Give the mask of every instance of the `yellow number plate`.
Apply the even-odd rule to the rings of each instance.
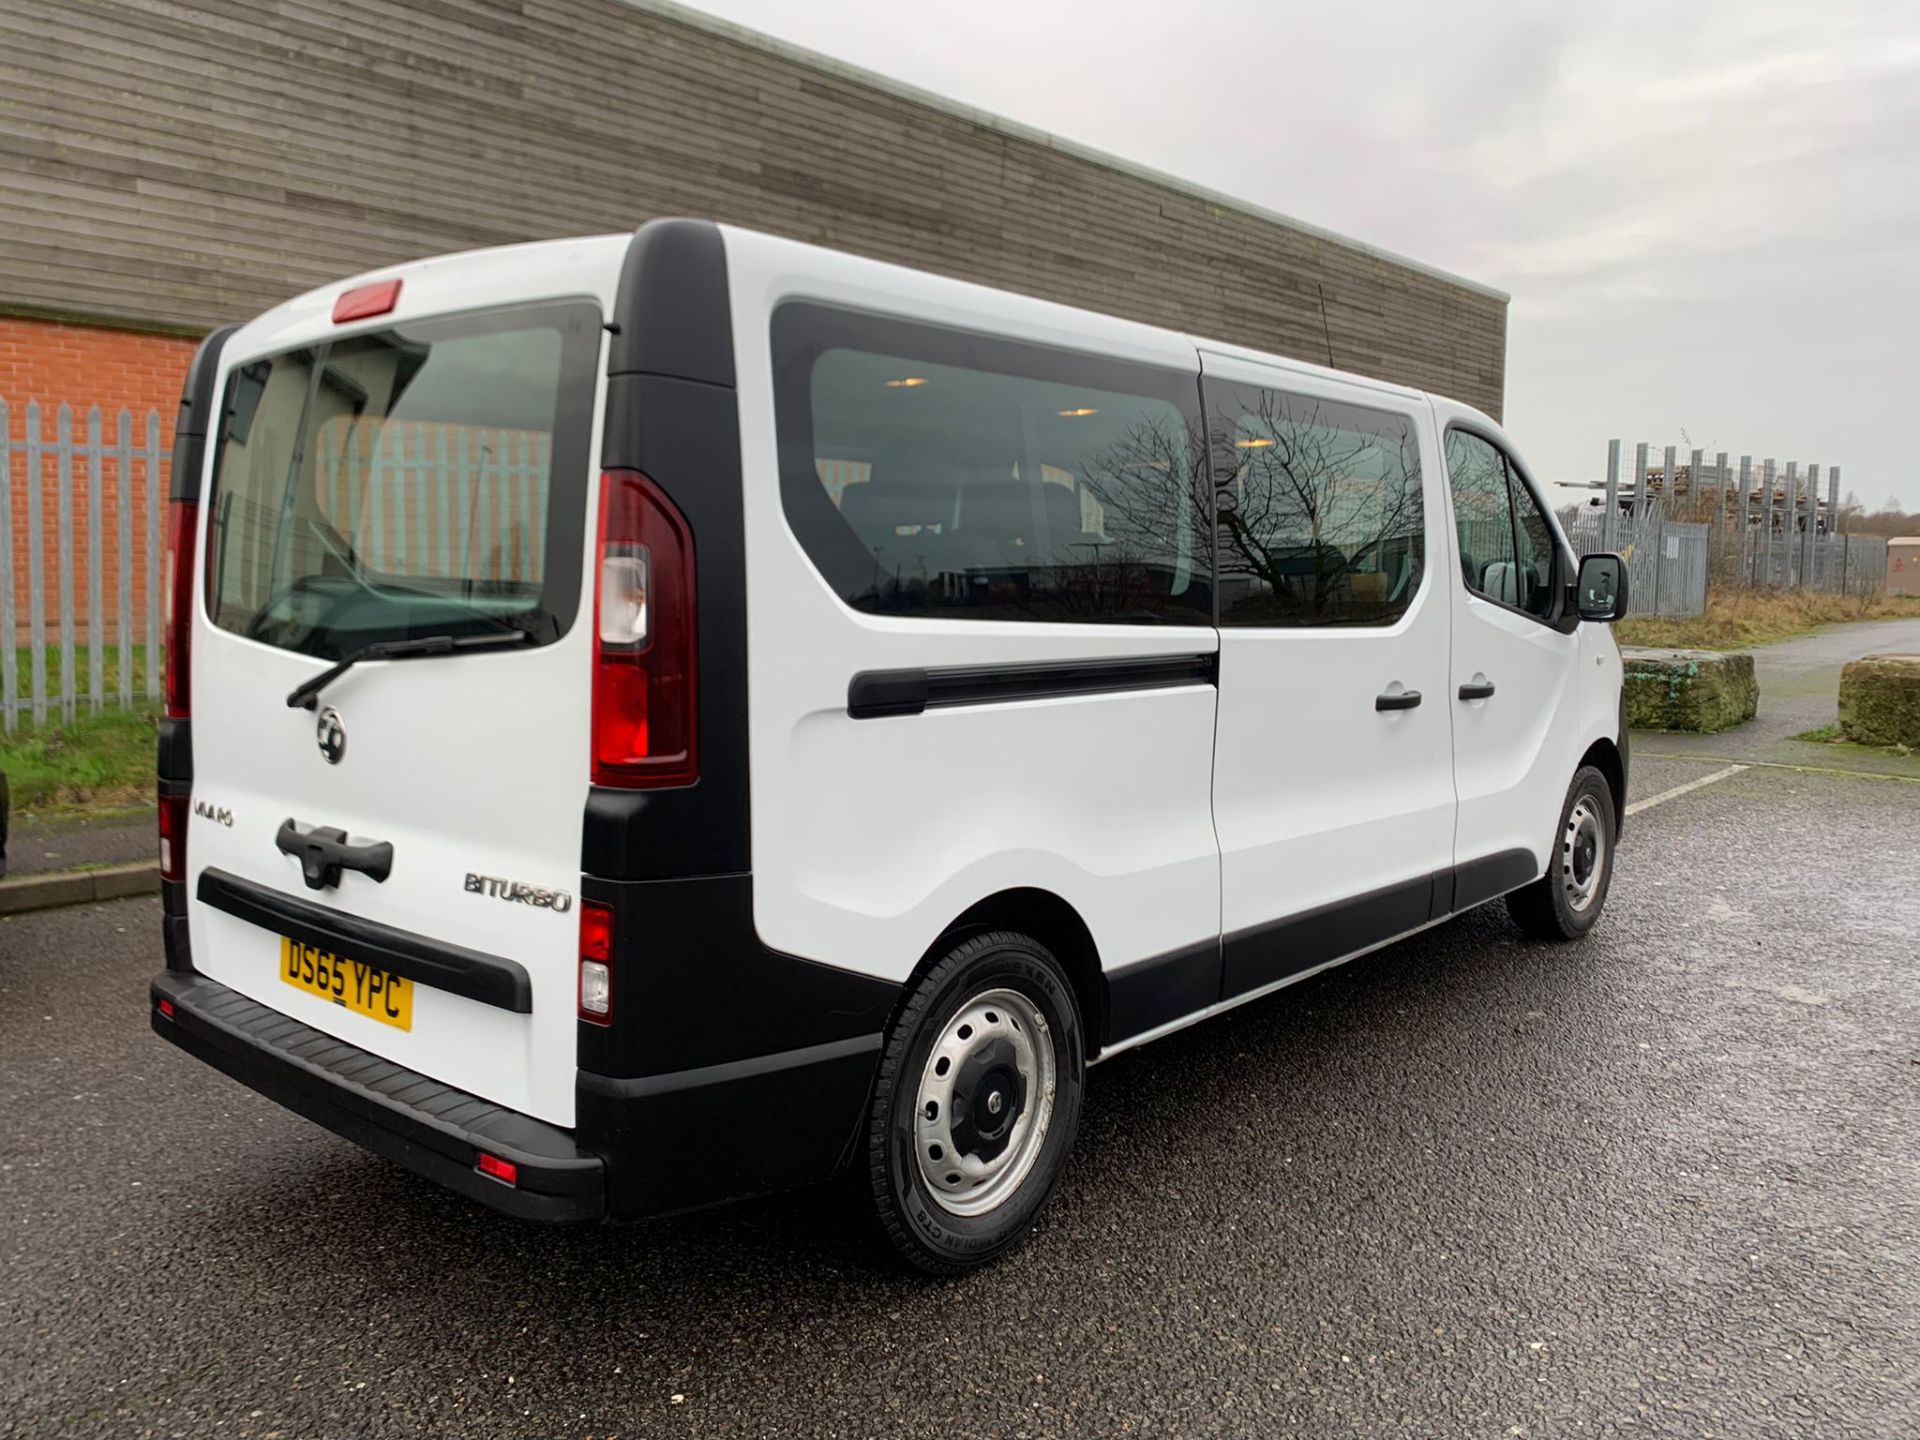
[[[352,1011],[407,1032],[411,1029],[413,982],[362,962],[345,959],[323,950],[282,937],[281,977],[286,983]]]

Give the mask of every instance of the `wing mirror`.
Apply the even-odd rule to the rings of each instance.
[[[1628,611],[1630,588],[1628,568],[1622,556],[1610,553],[1597,553],[1584,556],[1579,563],[1576,581],[1576,608],[1581,621],[1608,622],[1622,619]]]

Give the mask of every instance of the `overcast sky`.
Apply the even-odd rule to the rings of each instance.
[[[1558,482],[1602,476],[1608,437],[1707,449],[1842,465],[1843,486],[1873,509],[1893,498],[1920,509],[1920,4],[1915,0],[1615,0],[1562,6],[1535,0],[1311,0],[980,0],[940,7],[889,0],[693,0],[702,10],[1511,292],[1506,423],[1539,473]]]

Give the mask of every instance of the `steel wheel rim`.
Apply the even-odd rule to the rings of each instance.
[[[1570,812],[1564,833],[1559,857],[1560,877],[1567,904],[1573,913],[1583,913],[1594,903],[1605,866],[1607,839],[1604,824],[1593,798],[1583,795]]]
[[[914,1139],[918,1171],[933,1201],[950,1214],[969,1218],[990,1212],[1017,1191],[1035,1165],[1045,1144],[1057,1092],[1057,1069],[1050,1027],[1039,1007],[1023,993],[1001,987],[966,999],[942,1024],[924,1067],[915,1100]]]

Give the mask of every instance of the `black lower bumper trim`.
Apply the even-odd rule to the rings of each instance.
[[[852,1152],[863,1124],[884,1037],[875,1033],[774,1054],[666,1074],[621,1079],[580,1071],[576,1091],[576,1114],[581,1135],[603,1150],[608,1163],[608,1219],[619,1221],[671,1213],[812,1184],[836,1174]]]
[[[607,1211],[603,1159],[578,1148],[571,1133],[427,1078],[313,1029],[204,976],[169,970],[152,981],[153,1027],[162,1037],[306,1118],[467,1197],[518,1218],[555,1223],[602,1219]],[[518,1182],[511,1186],[481,1174],[476,1167],[480,1150],[515,1164]]]

